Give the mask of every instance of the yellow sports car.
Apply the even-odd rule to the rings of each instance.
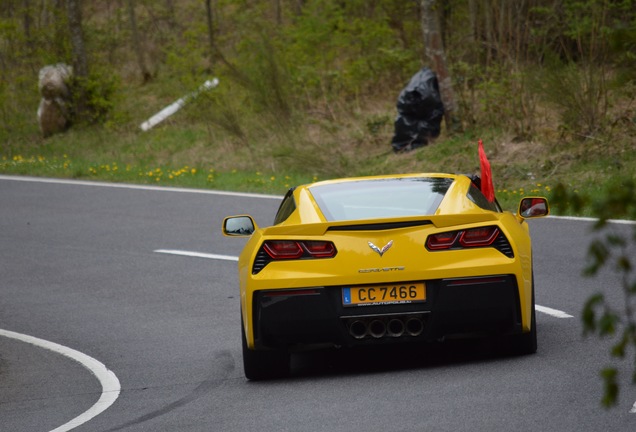
[[[526,218],[545,216],[549,211],[547,199],[539,197],[522,198],[516,215],[502,210],[494,198],[488,199],[480,189],[479,177],[433,173],[339,179],[319,182],[291,189],[282,200],[272,227],[258,227],[252,217],[245,215],[226,217],[222,232],[228,236],[249,236],[238,262],[241,300],[243,359],[246,378],[256,380],[280,376],[288,372],[290,351],[316,347],[351,347],[360,345],[426,342],[457,336],[505,336],[516,353],[534,353],[537,348],[531,242]]]

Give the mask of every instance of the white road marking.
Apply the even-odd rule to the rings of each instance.
[[[249,198],[282,199],[282,196],[251,193],[245,193],[202,189],[167,187],[147,185],[139,185],[119,183],[112,183],[61,179],[14,176],[0,175],[0,180],[31,182],[87,186],[115,188],[138,190],[158,191],[169,192],[176,192],[200,194],[245,197]]]
[[[232,256],[213,254],[195,252],[178,250],[168,250],[160,249],[153,252],[159,253],[176,255],[194,257],[210,259],[221,260],[234,261],[238,261],[238,257]]]
[[[555,216],[551,215],[546,218],[553,219],[557,219],[575,221],[593,222],[597,222],[599,220],[596,218],[586,217],[564,216]],[[630,220],[607,219],[607,223],[619,224],[632,225],[636,224],[636,221]]]
[[[634,406],[630,409],[629,413],[636,414],[636,401],[633,405]]]
[[[188,251],[159,249],[153,252],[159,253],[176,255],[202,258],[219,260],[238,261],[238,257],[232,256],[212,254]],[[559,310],[543,306],[536,305],[536,311],[558,318],[573,318],[573,316]]]
[[[543,306],[537,305],[535,306],[536,310],[536,311],[541,312],[554,317],[559,318],[573,318],[573,316],[568,314],[565,312],[547,307]]]
[[[0,336],[11,338],[43,348],[60,354],[78,362],[95,375],[102,387],[102,392],[98,401],[88,410],[61,426],[50,432],[65,432],[75,428],[87,422],[109,408],[117,399],[120,393],[121,389],[120,383],[117,377],[112,371],[108,370],[104,364],[89,356],[73,349],[52,342],[27,335],[6,330],[0,329]]]

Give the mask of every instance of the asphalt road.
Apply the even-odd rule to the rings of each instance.
[[[617,277],[607,272],[593,280],[580,275],[590,237],[590,222],[549,218],[530,222],[534,241],[537,304],[573,315],[569,319],[538,312],[539,352],[522,358],[503,355],[488,343],[444,343],[415,350],[329,352],[298,355],[293,359],[291,376],[283,380],[253,383],[245,380],[242,369],[236,263],[228,260],[157,253],[167,249],[231,256],[238,255],[245,240],[224,238],[219,231],[225,215],[250,213],[260,225],[271,224],[279,199],[159,189],[138,189],[69,183],[23,181],[0,176],[0,330],[35,337],[93,358],[115,375],[120,387],[106,391],[115,401],[98,415],[76,427],[78,431],[635,431],[636,413],[630,413],[636,400],[636,386],[623,384],[619,406],[608,411],[600,407],[602,386],[598,370],[613,363],[608,354],[609,341],[583,337],[580,316],[585,299],[596,291],[617,286]],[[88,368],[65,353],[0,334],[0,431],[52,431],[88,411],[103,397],[103,382]],[[623,365],[623,382],[628,383],[628,365]],[[618,305],[622,298],[610,295]]]

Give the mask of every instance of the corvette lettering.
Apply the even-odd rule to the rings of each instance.
[[[375,268],[361,269],[357,271],[360,273],[367,273],[382,272],[386,272],[401,271],[405,270],[405,267],[401,266],[399,267],[393,267],[379,268]]]

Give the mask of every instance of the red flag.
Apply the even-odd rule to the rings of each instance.
[[[479,151],[479,155],[481,171],[481,190],[489,202],[494,202],[495,198],[491,167],[484,150],[481,138],[478,143]]]

